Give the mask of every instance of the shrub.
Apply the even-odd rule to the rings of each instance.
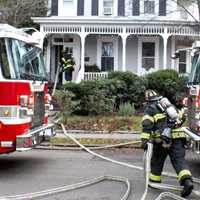
[[[118,112],[119,117],[120,116],[131,116],[135,114],[135,109],[134,105],[129,103],[129,102],[125,103],[120,104]]]
[[[147,80],[147,88],[153,89],[157,91],[160,95],[168,97],[172,103],[177,103],[181,97],[182,97],[186,90],[186,87],[187,77],[183,77],[179,76],[178,72],[174,71],[176,70],[166,69],[168,70],[160,70],[156,72],[154,72],[146,76]]]
[[[142,105],[144,101],[145,81],[145,79],[136,75],[131,72],[115,72],[117,71],[109,73],[108,78],[111,79],[116,79],[122,81],[120,82],[124,82],[124,84],[123,88],[120,89],[116,101],[117,106],[119,107],[120,103],[130,102],[131,104],[133,103],[137,108],[142,106]]]
[[[101,90],[97,90],[91,95],[85,95],[81,100],[81,105],[82,112],[88,115],[98,115],[110,112],[114,111],[113,110],[114,104],[114,100],[112,97],[108,97],[105,92],[106,91]]]
[[[94,81],[82,81],[82,82],[78,84],[74,84],[70,83],[71,84],[65,84],[64,88],[74,93],[74,100],[79,100],[80,104],[78,108],[75,112],[76,114],[87,115],[95,115],[102,114],[108,112],[112,112],[114,107],[114,100],[115,98],[113,94],[109,91],[108,87],[109,83],[104,80],[96,80]],[[109,85],[114,89],[115,88],[114,84]]]
[[[68,91],[60,90],[56,90],[55,94],[55,98],[60,108],[59,117],[61,117],[63,119],[67,118],[70,115],[75,112],[75,110],[79,107],[79,103],[81,102],[73,100],[74,94],[72,92]]]

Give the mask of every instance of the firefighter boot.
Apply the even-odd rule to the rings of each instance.
[[[183,185],[183,189],[181,193],[182,198],[183,197],[186,197],[190,195],[194,187],[191,179],[189,178],[188,178],[184,180]]]

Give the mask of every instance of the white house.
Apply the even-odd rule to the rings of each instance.
[[[190,59],[189,52],[183,52],[178,60],[171,60],[171,55],[176,49],[190,46],[194,40],[200,39],[200,30],[197,24],[198,14],[198,6],[194,3],[188,3],[191,1],[181,0],[49,0],[49,6],[51,9],[49,17],[37,17],[33,18],[34,22],[39,23],[41,32],[45,34],[48,40],[48,44],[46,52],[46,61],[47,69],[52,80],[54,80],[57,67],[61,59],[63,50],[74,57],[76,65],[73,74],[73,81],[87,80],[106,76],[108,71],[116,70],[127,71],[131,71],[139,75],[143,75],[150,72],[160,69],[167,69],[165,68],[175,69],[181,73],[187,73],[190,69]],[[100,72],[92,72],[87,70],[95,71],[95,64],[100,70]],[[60,80],[65,83],[64,76]]]

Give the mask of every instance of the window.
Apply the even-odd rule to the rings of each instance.
[[[112,15],[113,14],[113,10],[114,4],[113,0],[104,0],[103,3],[103,8],[104,10],[103,11],[104,15]]]
[[[7,55],[6,48],[5,40],[1,38],[0,41],[0,67],[2,71],[4,77],[7,78],[11,78],[11,72],[8,59]]]
[[[153,0],[145,0],[144,3],[144,14],[154,14],[155,12],[155,1]]]
[[[182,73],[186,73],[186,51],[180,51],[179,64],[179,72]]]
[[[46,74],[42,53],[40,49],[29,45],[21,41],[13,39],[8,39],[7,49],[7,53],[9,58],[12,65],[10,65],[10,71],[12,72],[13,70],[13,74],[11,73],[11,79],[15,79],[36,80],[46,80]]]
[[[104,0],[103,5],[105,7],[113,7],[113,0]]]
[[[193,59],[192,62],[192,68],[189,78],[189,83],[194,84],[199,84],[200,82],[200,55],[198,54],[196,54]]]
[[[142,68],[146,69],[147,71],[152,68],[155,68],[155,43],[153,42],[143,42],[142,45]]]
[[[113,43],[111,42],[103,42],[102,45],[102,55],[101,62],[102,68],[101,66],[102,71],[112,71],[114,68],[114,58],[113,53],[114,55],[113,48]]]

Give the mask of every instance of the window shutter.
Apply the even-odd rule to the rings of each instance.
[[[84,0],[78,0],[77,7],[77,15],[79,16],[83,16],[84,14]]]
[[[159,16],[166,16],[166,0],[159,0]]]
[[[125,0],[118,0],[118,16],[125,16]]]
[[[52,0],[51,9],[51,15],[58,16],[58,0]]]
[[[92,16],[98,16],[99,4],[99,0],[92,0]]]
[[[135,16],[139,16],[140,14],[140,0],[133,0],[132,3],[132,15]]]

